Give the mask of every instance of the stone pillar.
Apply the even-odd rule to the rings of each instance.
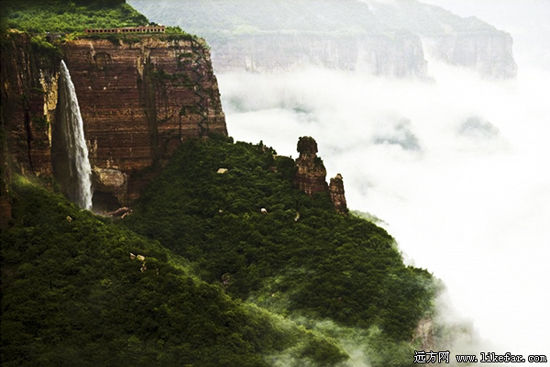
[[[347,214],[349,210],[348,210],[346,201],[344,188],[343,179],[339,172],[335,177],[330,179],[329,191],[332,202],[336,211],[341,214]]]
[[[325,180],[326,176],[326,170],[322,161],[317,155],[317,145],[315,140],[311,137],[301,137],[298,142],[297,149],[300,154],[298,159],[296,160],[297,170],[295,181],[296,186],[307,194],[311,195],[317,192],[327,192],[328,188]]]

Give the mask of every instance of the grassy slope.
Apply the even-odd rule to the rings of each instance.
[[[313,358],[317,364],[333,364],[345,356],[333,344],[260,309],[232,299],[217,286],[198,280],[181,258],[174,256],[157,242],[148,240],[79,209],[61,197],[31,184],[23,178],[14,187],[14,222],[11,228],[0,235],[2,246],[2,289],[1,358],[3,366],[123,366],[177,365],[188,366],[265,366],[265,355],[286,351],[297,358]],[[141,261],[129,259],[129,252],[146,256],[146,271],[140,272]]]
[[[264,146],[230,142],[223,139],[211,139],[207,141],[190,141],[184,144],[161,175],[144,193],[133,215],[123,221],[133,230],[160,241],[174,251],[193,261],[204,280],[219,284],[225,282],[228,293],[243,299],[252,299],[259,304],[279,313],[318,319],[329,318],[349,327],[379,327],[385,340],[393,342],[410,341],[418,320],[430,310],[435,289],[432,277],[427,271],[405,266],[391,238],[384,230],[365,220],[353,216],[345,217],[335,213],[326,194],[312,198],[292,188],[293,162],[287,157],[275,157],[271,149]],[[217,168],[229,168],[228,174],[216,174]],[[260,214],[260,208],[267,208],[269,214]],[[301,218],[295,221],[298,212]]]

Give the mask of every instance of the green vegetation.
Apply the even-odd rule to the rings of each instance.
[[[231,299],[219,286],[207,284],[193,275],[187,262],[161,246],[158,242],[145,239],[106,220],[79,209],[61,197],[36,186],[20,177],[13,186],[14,218],[9,229],[0,234],[2,262],[2,289],[1,358],[3,366],[152,366],[267,366],[266,356],[287,353],[304,364],[309,360],[318,365],[331,366],[346,357],[330,340],[296,326],[257,307]],[[130,252],[145,256],[145,270],[139,258],[131,259]]]
[[[2,5],[2,29],[10,28],[34,34],[33,43],[43,52],[60,52],[56,44],[65,39],[89,38],[94,39],[107,39],[114,43],[125,42],[138,42],[143,38],[152,34],[126,33],[94,33],[90,34],[83,32],[88,28],[111,28],[137,26],[150,24],[147,18],[134,9],[123,0],[61,1],[63,0],[6,0]],[[185,32],[178,26],[168,26],[165,33],[154,33],[155,37],[168,40],[193,40],[199,42],[204,47],[208,47],[203,39]],[[54,42],[46,40],[46,33],[65,33],[63,37]]]
[[[68,38],[75,39],[81,38],[92,39],[105,39],[110,41],[115,44],[119,44],[121,41],[129,43],[134,42],[140,42],[143,37],[150,37],[154,36],[156,38],[171,41],[186,40],[198,42],[201,47],[208,47],[205,41],[201,38],[183,31],[178,27],[167,27],[166,33],[156,33],[152,34],[144,33],[88,33],[80,32],[69,35]]]
[[[52,32],[58,32],[67,33],[79,31],[83,31],[87,28],[108,28],[144,25],[148,23],[148,19],[122,0],[93,0],[89,1],[37,0],[4,0],[2,6],[2,11],[7,27],[35,33]]]
[[[49,42],[43,34],[32,35],[30,41],[33,53],[33,54],[40,58],[47,63],[50,60],[58,60],[62,58],[62,53],[58,43],[53,44]],[[10,37],[10,35],[8,34],[5,36]]]
[[[235,143],[221,136],[185,142],[166,167],[143,194],[132,215],[115,223],[79,209],[61,197],[20,178],[13,186],[14,218],[9,229],[2,233],[2,359],[5,366],[36,365],[134,365],[245,366],[290,365],[335,366],[347,358],[346,353],[362,353],[373,367],[398,367],[411,365],[413,332],[420,318],[430,313],[436,286],[429,272],[404,265],[391,237],[382,229],[361,218],[336,214],[326,194],[310,197],[293,188],[294,160],[276,155],[274,150],[262,144]],[[132,258],[130,253],[145,256],[145,263]],[[227,173],[217,173],[219,168],[228,168]]]
[[[355,215],[337,215],[327,193],[310,197],[292,187],[296,166],[291,158],[278,156],[262,143],[255,145],[220,137],[186,141],[134,206],[134,214],[115,223],[80,209],[26,179],[18,178],[9,191],[15,208],[9,229],[1,233],[2,293],[1,356],[4,366],[180,365],[185,366],[244,366],[295,365],[336,366],[358,348],[372,367],[411,366],[413,334],[419,320],[433,312],[433,301],[437,288],[431,275],[425,270],[405,266],[391,236],[371,222]],[[29,32],[27,44],[44,63],[58,61],[62,40],[81,37],[105,38],[114,42],[140,40],[137,34],[83,34],[84,28],[144,25],[148,20],[120,0],[75,1],[9,1],[2,5],[7,26]],[[161,70],[144,73],[155,83],[190,82],[181,74],[168,75]],[[166,34],[154,36],[169,40],[190,39],[201,41],[177,28],[168,27]],[[2,35],[2,50],[15,46],[16,32]],[[182,106],[181,114],[193,113],[195,106]],[[70,32],[59,39],[44,32]],[[189,54],[179,54],[178,63],[188,62]],[[33,118],[33,123],[45,129],[44,121]],[[145,262],[131,257],[130,253],[145,256]],[[227,173],[217,173],[219,168],[227,168]]]
[[[275,156],[273,150],[261,144],[234,143],[222,138],[213,138],[206,141],[195,140],[184,143],[160,176],[150,186],[142,196],[132,216],[124,220],[125,225],[137,232],[160,241],[172,250],[193,262],[202,279],[214,284],[223,284],[229,294],[242,299],[248,299],[277,313],[314,319],[331,319],[345,326],[365,328],[380,327],[379,339],[389,343],[410,342],[419,319],[431,311],[435,290],[433,279],[427,271],[405,266],[392,238],[384,230],[361,218],[339,215],[333,210],[328,195],[319,195],[311,198],[291,187],[295,167],[289,158]],[[228,168],[227,174],[217,174],[218,168]],[[261,214],[260,208],[267,208],[268,214]],[[390,365],[387,360],[378,365]]]

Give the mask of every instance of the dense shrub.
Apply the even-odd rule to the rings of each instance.
[[[289,158],[276,156],[273,150],[261,144],[232,143],[223,139],[211,139],[207,141],[194,140],[184,143],[163,172],[143,194],[134,214],[123,222],[130,228],[151,238],[157,239],[177,253],[196,263],[202,279],[215,284],[224,283],[229,293],[242,299],[251,299],[278,312],[293,312],[316,318],[329,318],[346,325],[367,328],[377,324],[387,336],[394,340],[410,340],[419,319],[430,310],[434,292],[432,277],[427,271],[405,266],[391,236],[372,223],[354,216],[339,215],[333,209],[328,195],[320,194],[311,198],[293,188],[292,177],[294,172]],[[227,174],[217,174],[218,168],[228,168]],[[267,208],[268,214],[261,214],[260,208]]]
[[[1,361],[3,366],[190,366],[267,366],[265,356],[290,348],[297,358],[312,359],[321,365],[323,357],[340,362],[345,356],[338,347],[321,337],[301,330],[293,324],[258,308],[230,299],[219,286],[205,283],[192,274],[186,262],[158,244],[75,207],[62,198],[21,179],[14,187],[14,220],[11,227],[0,234],[2,267]],[[146,256],[144,272],[140,260],[130,258],[130,253]]]
[[[33,32],[69,32],[82,31],[87,28],[108,28],[143,25],[148,23],[148,19],[122,0],[92,0],[88,1],[40,0],[3,0],[2,5],[2,14],[8,27]]]

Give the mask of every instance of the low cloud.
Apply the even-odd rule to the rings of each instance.
[[[471,319],[482,338],[490,340],[498,347],[518,353],[542,353],[546,330],[550,328],[549,316],[550,302],[545,291],[550,274],[548,269],[550,234],[550,173],[546,169],[550,155],[550,114],[546,91],[550,81],[549,73],[538,70],[523,70],[518,80],[494,82],[479,80],[474,74],[429,60],[433,82],[378,78],[358,73],[312,68],[270,74],[230,73],[218,75],[230,135],[240,140],[264,142],[283,154],[296,156],[296,143],[299,136],[310,135],[316,138],[330,177],[340,171],[343,175],[350,208],[371,213],[382,219],[403,250],[418,266],[427,268],[447,284],[450,299],[459,314]]]

